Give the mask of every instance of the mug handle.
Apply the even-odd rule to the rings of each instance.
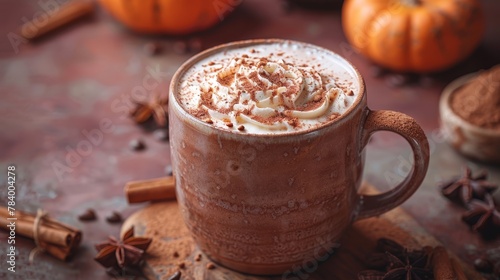
[[[365,195],[359,194],[359,211],[356,220],[362,219],[382,214],[398,206],[408,199],[418,188],[422,182],[426,174],[429,161],[429,145],[426,137],[422,129],[414,119],[402,113],[384,110],[376,111],[372,111],[368,109],[368,114],[365,119],[361,142],[361,149],[365,148],[371,135],[377,131],[385,130],[394,132],[404,137],[411,147],[413,153],[414,163],[407,177],[393,189],[377,195]]]

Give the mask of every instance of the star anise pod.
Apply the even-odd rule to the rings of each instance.
[[[406,279],[433,279],[433,274],[431,270],[426,267],[427,265],[428,254],[423,250],[409,250],[393,240],[385,238],[382,238],[377,241],[377,251],[384,252],[370,254],[366,260],[369,267],[376,270],[369,270],[361,271],[358,275],[358,280],[383,280]]]
[[[488,194],[484,197],[484,201],[475,199],[471,200],[468,205],[468,211],[462,216],[462,220],[471,226],[472,230],[488,235],[500,232],[500,211],[497,210],[492,196]]]
[[[487,176],[486,172],[481,172],[479,175],[473,176],[470,168],[464,167],[462,171],[462,177],[448,182],[441,185],[441,191],[444,196],[451,200],[460,204],[465,205],[474,198],[478,199],[482,199],[488,194],[496,190],[498,186],[486,180]]]
[[[142,259],[144,253],[153,239],[141,237],[134,237],[134,229],[132,226],[124,235],[122,240],[119,240],[112,236],[110,236],[106,242],[95,245],[96,250],[99,250],[95,260],[105,267],[107,268],[112,267],[117,268],[121,268],[138,265]]]
[[[432,279],[434,278],[432,270],[426,267],[427,263],[427,255],[422,253],[418,258],[411,260],[409,255],[407,254],[405,258],[399,258],[388,252],[386,252],[389,259],[390,265],[387,272],[384,276],[383,280],[399,280],[403,279],[410,280],[417,280]]]
[[[153,117],[158,126],[162,127],[166,125],[168,116],[166,106],[168,103],[168,97],[161,98],[159,94],[154,94],[151,100],[147,102],[134,101],[132,102],[136,105],[130,113],[131,117],[133,118],[136,123],[142,123],[148,120]]]

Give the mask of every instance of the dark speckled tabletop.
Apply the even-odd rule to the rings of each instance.
[[[37,256],[34,264],[29,265],[27,258],[34,243],[20,237],[17,244],[17,273],[7,272],[4,253],[0,258],[0,279],[109,279],[93,258],[96,253],[92,245],[110,235],[118,235],[121,226],[106,223],[105,216],[114,211],[121,212],[125,217],[141,207],[128,205],[122,191],[127,181],[165,176],[170,159],[168,142],[157,141],[152,132],[152,125],[138,126],[127,115],[131,95],[140,90],[166,94],[172,74],[192,53],[178,54],[173,51],[174,41],[199,39],[204,48],[235,40],[258,38],[284,38],[308,42],[328,48],[344,56],[358,68],[366,80],[369,107],[373,109],[388,109],[403,112],[415,118],[428,134],[431,144],[431,161],[428,175],[421,188],[402,207],[449,249],[469,263],[478,255],[500,247],[500,240],[486,241],[470,231],[460,220],[460,210],[447,202],[435,189],[439,181],[457,175],[465,163],[474,170],[487,169],[491,180],[500,184],[500,167],[467,160],[454,152],[439,136],[438,102],[442,89],[456,77],[500,63],[500,2],[496,0],[482,0],[488,28],[481,44],[469,59],[443,73],[412,77],[412,82],[400,87],[391,86],[391,80],[399,78],[391,72],[381,77],[373,74],[378,69],[350,48],[341,29],[340,13],[338,9],[320,11],[298,8],[284,9],[281,1],[256,0],[243,2],[226,20],[210,30],[186,37],[146,36],[129,32],[100,9],[94,16],[62,29],[33,43],[11,43],[9,34],[17,32],[17,27],[41,9],[39,1],[0,0],[0,205],[5,206],[7,199],[6,183],[7,165],[15,165],[17,177],[16,209],[32,211],[42,207],[57,219],[82,229],[84,236],[81,248],[67,264],[43,255]],[[388,175],[403,176],[407,170],[404,163],[410,156],[407,145],[399,138],[387,133],[378,133],[368,146],[366,179],[382,190],[392,185]],[[98,211],[98,221],[82,223],[76,217],[89,207]],[[160,55],[150,56],[143,50],[146,43],[158,41],[164,50]],[[137,153],[129,148],[129,141],[141,138],[148,148]],[[0,253],[7,250],[7,235],[0,231]],[[154,82],[145,88],[144,78],[153,77]],[[500,203],[500,190],[495,196]]]

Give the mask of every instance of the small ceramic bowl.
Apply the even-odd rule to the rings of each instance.
[[[487,129],[468,122],[457,115],[452,109],[450,105],[451,96],[460,88],[479,74],[473,73],[461,77],[449,84],[444,90],[441,96],[439,108],[440,109],[441,127],[442,131],[447,142],[451,144],[457,151],[468,157],[482,161],[492,163],[500,163],[500,130]]]

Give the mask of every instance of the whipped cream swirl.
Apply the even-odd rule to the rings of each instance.
[[[206,122],[222,128],[238,130],[242,132],[293,131],[317,125],[337,117],[343,113],[353,100],[348,92],[337,85],[330,71],[324,75],[316,70],[322,68],[307,65],[303,63],[298,65],[293,60],[293,56],[284,56],[280,54],[261,56],[255,55],[241,54],[233,56],[222,61],[213,61],[204,65],[203,73],[195,77],[182,90],[194,93],[182,102],[184,106],[192,108],[191,113]]]

